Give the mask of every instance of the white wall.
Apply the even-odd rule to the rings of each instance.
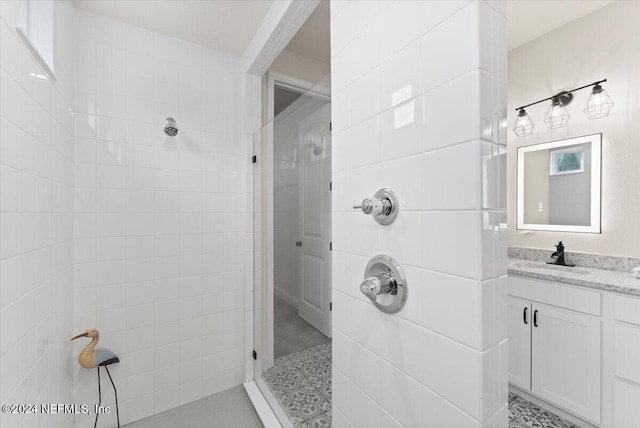
[[[131,422],[240,384],[244,377],[243,338],[243,258],[245,235],[246,154],[241,142],[241,105],[240,58],[137,28],[120,22],[77,11],[75,159],[75,234],[76,308],[75,325],[78,332],[94,327],[101,331],[101,345],[116,352],[122,361],[113,369],[121,400],[121,423]],[[77,397],[95,397],[95,372],[76,368]],[[172,139],[161,131],[167,116],[175,117],[180,133]],[[103,401],[113,405],[110,387],[103,389]],[[76,418],[77,427],[93,424],[86,418]],[[84,343],[78,343],[74,349],[77,353]]]
[[[505,139],[498,126],[505,114],[506,58],[504,3],[436,1],[354,2],[331,1],[333,160],[333,427],[507,427],[506,234],[505,198],[499,192],[505,171],[487,171],[491,157],[504,152]],[[358,290],[368,258],[380,253],[392,256],[403,266],[408,278],[408,301],[403,311],[393,315],[382,314]],[[395,223],[384,227],[350,206],[386,186],[399,194],[402,209]]]
[[[311,83],[316,84],[321,82],[324,84],[330,84],[330,65],[296,53],[285,49],[280,54],[269,68],[270,70],[282,73],[288,76],[304,80]]]
[[[5,403],[72,403],[72,357],[70,342],[73,320],[73,89],[73,66],[74,10],[71,1],[57,1],[55,9],[55,81],[47,80],[42,69],[15,34],[16,1],[0,2],[0,212],[0,313],[1,317],[0,346],[0,402]],[[0,418],[2,427],[35,426],[70,427],[72,416],[12,415],[3,412]]]
[[[640,213],[640,200],[637,189],[640,176],[639,160],[640,110],[640,33],[637,28],[640,21],[640,3],[635,1],[619,1],[600,9],[509,52],[508,87],[509,105],[508,202],[509,245],[521,247],[552,249],[556,241],[563,240],[568,251],[636,257],[640,257],[640,229],[634,224]],[[589,134],[602,133],[602,233],[598,235],[590,234],[515,230],[517,147]],[[517,138],[512,130],[516,115],[516,107],[550,96],[560,91],[585,85],[604,78],[609,79],[603,86],[616,104],[608,117],[590,121],[582,112],[590,93],[588,89],[575,93],[573,102],[567,108],[571,116],[567,126],[560,129],[548,130],[542,121],[549,104],[543,103],[526,109],[536,126],[531,137]]]

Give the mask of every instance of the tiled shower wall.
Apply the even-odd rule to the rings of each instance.
[[[101,345],[119,354],[121,363],[113,367],[121,404],[121,422],[133,421],[238,385],[244,380],[243,335],[243,265],[246,192],[246,158],[240,140],[241,120],[240,58],[222,53],[78,10],[76,51],[75,194],[75,326],[78,332],[94,327],[101,331]],[[95,372],[76,368],[77,397],[96,397]],[[175,118],[180,132],[173,139],[162,132],[165,118],[170,116]],[[113,405],[110,389],[103,386],[103,401]],[[79,416],[77,426],[90,426],[92,421]]]
[[[0,304],[1,326],[0,373],[1,381],[0,402],[5,403],[72,403],[71,372],[69,362],[72,357],[68,335],[73,325],[73,66],[74,9],[71,1],[56,1],[55,18],[55,80],[50,80],[18,38],[15,30],[16,2],[2,0],[0,4],[0,116]],[[71,415],[10,415],[3,412],[0,417],[1,427],[46,426],[71,426]]]
[[[331,1],[333,160],[333,323],[333,421],[335,427],[507,427],[506,230],[504,179],[506,80],[506,59],[504,3],[469,1]],[[403,311],[393,315],[382,314],[358,290],[368,258],[380,253],[392,256],[404,267],[408,280],[408,301]],[[400,197],[400,214],[394,223],[385,227],[350,207],[384,186],[393,189]]]

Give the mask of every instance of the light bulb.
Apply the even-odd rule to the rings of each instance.
[[[531,135],[534,125],[531,120],[529,116],[524,109],[520,109],[514,125],[514,131],[517,136],[520,137]]]
[[[545,125],[550,129],[554,129],[564,127],[568,122],[570,116],[562,102],[558,98],[554,98],[551,105],[547,111],[544,121]]]

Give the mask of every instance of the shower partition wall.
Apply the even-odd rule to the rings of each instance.
[[[327,337],[331,337],[331,259],[330,255],[331,227],[331,136],[330,85],[329,76],[314,84],[270,71],[267,76],[267,114],[263,126],[253,135],[254,251],[254,376],[258,385],[285,427],[290,423],[271,390],[262,379],[263,372],[274,366],[274,295],[296,309],[299,316]],[[274,108],[275,93],[280,90],[286,91],[288,100]]]

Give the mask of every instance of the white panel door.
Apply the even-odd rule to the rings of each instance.
[[[330,104],[327,104],[301,121],[299,125],[299,158],[300,182],[299,207],[301,239],[302,245],[300,255],[299,276],[300,274],[299,316],[328,337],[331,337],[331,255],[330,251],[331,233],[331,195],[330,191],[331,171],[331,144],[330,121],[331,115]]]
[[[509,296],[508,303],[509,363],[509,382],[529,392],[531,388],[531,305],[529,301]]]
[[[600,423],[601,347],[601,322],[598,318],[541,304],[533,303],[532,308],[532,392],[537,395],[596,424]]]

